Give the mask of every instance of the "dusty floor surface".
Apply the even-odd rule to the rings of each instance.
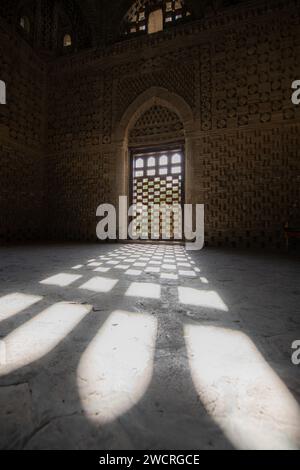
[[[300,367],[291,364],[292,343],[300,338],[300,278],[299,259],[289,256],[235,252],[208,249],[201,252],[187,252],[180,246],[138,245],[60,245],[52,246],[1,248],[0,253],[0,449],[294,449],[300,448]]]

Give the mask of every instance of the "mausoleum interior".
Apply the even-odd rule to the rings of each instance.
[[[0,450],[300,450],[300,272],[299,257],[300,217],[300,2],[291,0],[0,0]]]

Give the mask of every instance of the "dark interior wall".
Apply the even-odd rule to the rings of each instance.
[[[116,132],[122,116],[137,97],[152,87],[161,87],[180,96],[192,110],[194,128],[189,131],[191,151],[190,165],[193,178],[190,182],[192,202],[206,205],[206,240],[213,245],[260,246],[283,246],[282,227],[295,201],[299,201],[300,175],[299,163],[300,109],[291,103],[291,83],[300,77],[300,5],[296,0],[250,2],[187,26],[175,28],[167,33],[122,42],[105,49],[96,49],[57,59],[41,60],[25,42],[1,23],[0,60],[1,78],[7,81],[8,105],[0,107],[0,153],[1,157],[0,186],[0,240],[36,239],[43,237],[61,240],[95,240],[96,208],[100,203],[115,202],[119,173],[117,162],[121,142],[116,141]],[[159,111],[139,120],[143,128],[134,131],[139,144],[150,142],[164,115]]]
[[[291,103],[291,82],[300,77],[300,4],[292,0],[287,2],[270,1],[254,2],[218,16],[170,32],[120,43],[108,49],[83,53],[79,57],[60,59],[49,66],[49,131],[48,174],[51,182],[49,196],[51,215],[51,229],[54,236],[82,239],[94,239],[96,222],[95,213],[98,204],[112,201],[117,176],[115,167],[118,143],[114,142],[114,133],[124,112],[139,95],[151,87],[162,87],[181,96],[193,111],[194,127],[191,137],[192,145],[192,201],[206,204],[206,240],[213,245],[275,247],[283,245],[283,226],[295,201],[299,201],[300,173],[299,165],[300,123],[300,110]]]
[[[6,82],[7,90],[7,105],[0,105],[0,242],[11,241],[34,240],[45,237],[44,226],[45,189],[44,172],[44,156],[46,105],[45,83],[46,75],[46,66],[37,56],[29,45],[16,35],[0,20],[0,79]]]
[[[113,184],[114,167],[110,150],[102,146],[102,127],[105,116],[103,112],[105,101],[103,85],[104,79],[102,71],[93,67],[79,67],[75,70],[59,72],[62,64],[58,63],[49,73],[48,88],[48,110],[49,114],[48,129],[47,173],[49,233],[50,237],[55,239],[78,240],[95,240],[95,220],[96,208],[104,201],[111,201],[111,195]]]

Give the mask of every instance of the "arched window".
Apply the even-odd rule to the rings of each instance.
[[[69,34],[65,34],[63,40],[63,46],[64,48],[68,48],[72,46],[72,36]]]
[[[4,81],[0,80],[0,104],[6,104],[6,85]]]
[[[163,29],[163,13],[162,9],[158,9],[149,13],[148,24],[148,33],[151,34],[162,31]]]
[[[186,0],[135,0],[125,16],[121,28],[122,34],[126,36],[146,33],[151,34],[161,31],[168,27],[188,19],[191,15],[191,14],[186,5]]]
[[[168,165],[168,159],[167,155],[164,155],[160,157],[159,164],[160,166],[164,166]]]
[[[141,158],[140,158],[136,160],[136,168],[140,168],[139,169],[144,167],[144,160]]]
[[[30,34],[31,30],[31,24],[29,19],[28,16],[22,16],[20,17],[20,21],[19,23],[21,28],[28,34]]]
[[[177,153],[173,155],[172,158],[172,164],[181,164],[181,155]]]
[[[149,167],[154,167],[155,165],[155,159],[154,157],[150,157],[148,160],[147,165]]]

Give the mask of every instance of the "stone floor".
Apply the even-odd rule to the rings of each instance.
[[[300,449],[300,367],[291,364],[292,343],[300,338],[300,276],[299,261],[293,256],[207,249],[200,252],[187,252],[181,246],[151,245],[59,245],[51,246],[1,248],[0,254],[0,448],[8,449]]]

